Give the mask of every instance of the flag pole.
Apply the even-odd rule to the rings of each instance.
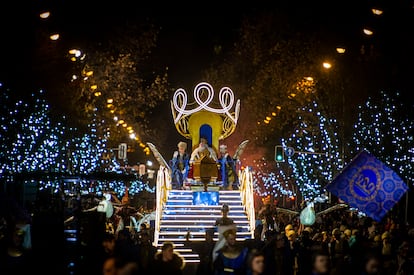
[[[407,225],[408,219],[408,204],[409,200],[408,198],[409,194],[409,190],[407,190],[406,195],[405,210],[405,225]]]

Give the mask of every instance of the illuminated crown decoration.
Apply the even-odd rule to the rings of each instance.
[[[171,107],[175,125],[179,133],[183,136],[189,139],[191,138],[188,127],[189,118],[190,118],[192,114],[202,111],[212,112],[220,115],[223,120],[220,139],[224,139],[234,132],[238,121],[240,106],[240,100],[237,101],[234,107],[235,100],[233,92],[229,87],[224,87],[220,89],[218,96],[218,103],[221,108],[218,108],[217,102],[213,102],[215,96],[213,87],[209,83],[201,82],[194,89],[194,98],[195,102],[189,103],[186,91],[181,88],[177,89],[174,94],[173,99],[171,102]],[[187,109],[187,106],[193,106],[197,106],[191,109]],[[217,106],[213,106],[215,103]]]

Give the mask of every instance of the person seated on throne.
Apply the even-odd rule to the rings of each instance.
[[[198,161],[200,161],[206,157],[210,158],[212,162],[217,162],[217,155],[214,149],[209,146],[207,138],[203,137],[200,137],[200,142],[198,147],[194,149],[190,157],[189,164],[190,162],[190,169],[188,174],[188,178],[194,179],[195,175],[194,174],[194,163]],[[218,173],[218,168],[217,171]]]
[[[192,153],[190,159],[190,164],[191,164],[198,160],[203,158],[203,157],[208,155],[209,157],[215,161],[217,161],[217,155],[213,148],[210,147],[206,138],[201,136],[199,145]]]
[[[183,142],[179,142],[177,146],[178,150],[173,153],[173,157],[170,161],[171,173],[171,183],[173,187],[174,188],[178,189],[182,189],[183,188],[183,184],[188,175],[189,169],[189,160],[190,160],[189,156],[186,151],[187,147],[187,143]]]
[[[220,145],[220,155],[218,159],[219,167],[219,176],[218,180],[223,182],[222,183],[223,189],[230,190],[234,189],[232,188],[237,188],[237,184],[238,178],[236,168],[236,162],[233,158],[227,151],[227,146],[223,144],[224,145]]]

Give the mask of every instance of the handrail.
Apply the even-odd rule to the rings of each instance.
[[[163,210],[168,197],[169,190],[171,190],[171,177],[167,168],[161,165],[157,173],[156,190],[156,205],[155,222],[154,239],[153,243],[156,247],[158,244],[160,228],[160,223],[162,215]]]
[[[240,193],[242,201],[243,201],[244,209],[245,210],[249,220],[249,225],[251,233],[252,238],[254,237],[255,223],[255,209],[254,204],[253,181],[253,176],[250,168],[246,166],[246,168],[239,172],[240,186],[241,193],[240,191]]]

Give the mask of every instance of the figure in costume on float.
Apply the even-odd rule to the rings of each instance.
[[[212,148],[208,145],[208,141],[205,137],[201,137],[200,140],[199,146],[192,152],[190,159],[190,164],[199,159],[200,159],[206,155],[209,155],[210,158],[216,161],[217,161],[217,155],[213,148]]]
[[[172,186],[174,188],[181,189],[183,188],[183,184],[186,179],[188,176],[189,168],[189,164],[190,158],[186,151],[187,147],[187,143],[183,142],[179,142],[177,146],[178,150],[173,153],[173,157],[170,161]]]
[[[219,167],[219,181],[222,181],[223,185],[223,189],[232,190],[235,185],[237,181],[236,163],[232,156],[231,157],[227,151],[227,146],[223,144],[219,146],[220,151],[220,155],[218,159]]]
[[[206,156],[208,156],[213,160],[217,162],[217,155],[213,148],[212,148],[208,145],[208,141],[206,137],[201,137],[200,140],[199,146],[192,151],[189,162],[190,168],[188,175],[188,178],[193,178],[193,163],[198,160],[203,158]]]

